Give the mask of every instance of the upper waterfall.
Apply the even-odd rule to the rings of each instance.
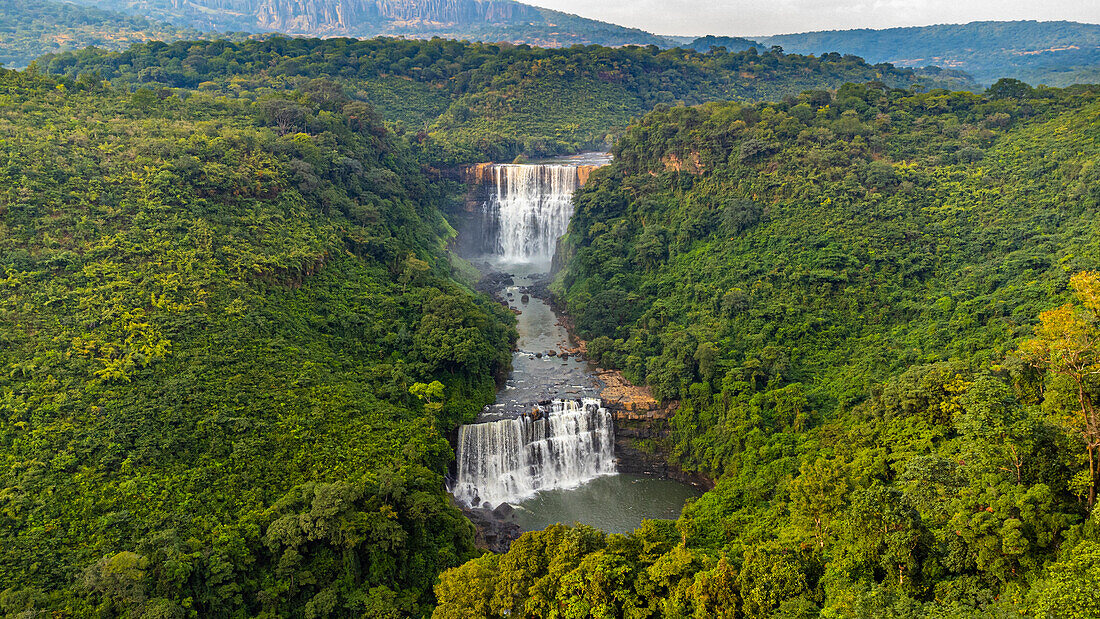
[[[558,239],[566,233],[573,209],[573,195],[580,185],[577,167],[562,165],[495,165],[493,171],[496,191],[489,206],[495,211],[500,224],[498,244],[499,254],[508,262],[534,261],[549,262],[553,257]]]
[[[572,197],[580,185],[578,167],[563,165],[531,165],[506,164],[491,166],[493,188],[486,206],[489,215],[495,219],[498,226],[495,253],[508,262],[548,262],[552,259],[558,239],[566,233],[573,208]]]
[[[587,153],[540,164],[479,164],[466,169],[465,174],[471,190],[467,202],[467,218],[460,222],[459,249],[461,254],[470,257],[492,257],[506,264],[550,264],[554,256],[558,241],[567,231],[573,212],[573,196],[587,181],[592,172],[610,161],[607,154]]]

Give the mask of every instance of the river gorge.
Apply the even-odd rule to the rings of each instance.
[[[460,504],[484,513],[490,511],[515,522],[521,530],[537,530],[558,522],[590,524],[611,533],[633,530],[646,518],[676,518],[687,500],[699,494],[695,487],[668,478],[659,462],[638,464],[645,457],[630,446],[630,437],[644,427],[646,414],[618,398],[604,400],[618,382],[590,365],[548,299],[547,286],[559,238],[565,234],[573,209],[573,195],[593,171],[610,160],[604,154],[590,154],[539,164],[482,164],[466,172],[472,195],[458,224],[458,252],[479,267],[496,284],[492,292],[516,314],[519,337],[511,374],[498,393],[496,403],[485,409],[474,423],[460,428],[456,440],[457,463],[448,487]],[[630,453],[629,463],[623,462],[624,451]]]

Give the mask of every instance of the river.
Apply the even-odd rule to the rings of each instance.
[[[613,533],[631,531],[647,518],[676,518],[686,501],[698,495],[696,488],[668,479],[619,474],[614,461],[614,421],[598,400],[602,385],[588,362],[571,353],[576,347],[560,318],[538,292],[544,289],[557,240],[566,230],[572,211],[572,196],[591,167],[606,162],[599,156],[589,155],[539,164],[490,166],[478,170],[479,192],[469,213],[458,222],[460,254],[485,270],[509,275],[512,281],[497,293],[517,314],[518,341],[511,374],[498,394],[496,403],[483,412],[475,423],[459,429],[456,475],[450,488],[458,500],[473,507],[493,507],[506,502],[516,507],[516,519],[522,530],[538,530],[555,523],[584,523]]]

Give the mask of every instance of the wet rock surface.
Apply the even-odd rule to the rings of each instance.
[[[469,508],[456,503],[467,517],[475,526],[475,544],[477,548],[496,553],[503,553],[507,552],[512,542],[516,540],[522,533],[520,526],[516,523],[515,512],[511,505],[505,503],[494,509],[482,508]]]
[[[474,264],[487,273],[479,288],[483,288],[517,315],[519,336],[518,349],[513,356],[513,369],[498,396],[497,402],[484,411],[477,421],[483,422],[518,416],[529,413],[534,403],[560,398],[571,399],[595,397],[600,386],[594,371],[577,352],[577,348],[564,323],[554,311],[549,302],[549,274],[529,265],[525,268],[514,268],[511,274],[498,271],[485,271],[494,267],[487,264]]]
[[[478,291],[498,298],[502,292],[515,283],[512,275],[508,273],[494,269],[491,264],[484,263],[474,265],[484,274],[476,286]]]

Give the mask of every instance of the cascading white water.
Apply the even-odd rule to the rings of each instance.
[[[613,418],[598,399],[568,399],[597,391],[595,384],[588,387],[578,360],[563,356],[516,352],[512,376],[497,400],[500,406],[482,416],[481,422],[459,428],[456,472],[449,488],[458,500],[472,507],[519,502],[540,491],[573,487],[616,472]],[[573,211],[573,197],[588,175],[606,160],[586,156],[570,165],[481,164],[470,169],[468,177],[480,194],[481,211],[465,235],[471,256],[494,256],[493,265],[514,274],[550,267],[560,238],[566,233]],[[523,294],[521,302],[518,285],[507,296],[518,301],[520,350],[563,350],[568,336],[544,301]],[[519,415],[501,420],[485,421],[493,416],[528,410],[528,400],[542,401],[563,396],[538,417]]]
[[[497,254],[509,262],[549,262],[553,257],[558,239],[565,234],[573,211],[572,197],[581,184],[577,166],[562,165],[532,165],[504,164],[491,167],[496,191],[490,194],[488,208],[499,223]]]
[[[599,399],[555,400],[551,410],[538,420],[526,417],[462,426],[459,433],[457,475],[452,490],[455,497],[474,508],[488,503],[491,507],[531,497],[536,491],[577,486],[598,477],[615,474],[613,419]]]

